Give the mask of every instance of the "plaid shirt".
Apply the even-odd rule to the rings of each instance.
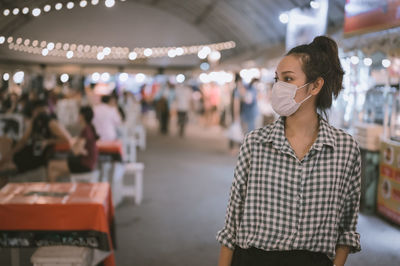
[[[359,149],[357,144],[351,136],[331,126],[324,120],[320,118],[319,132],[316,140],[308,153],[301,161],[297,158],[284,133],[284,118],[280,117],[275,123],[251,132],[247,135],[241,148],[234,175],[227,212],[225,226],[217,235],[217,241],[233,250],[236,245],[242,248],[253,247],[269,251],[274,250],[305,250],[325,253],[330,259],[334,259],[336,245],[343,245],[350,246],[350,252],[356,252],[361,250],[360,246],[359,235],[356,230],[359,206],[361,179],[361,158]]]

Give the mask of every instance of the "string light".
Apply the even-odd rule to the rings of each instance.
[[[8,73],[4,73],[3,75],[3,79],[4,81],[8,81],[10,76]]]
[[[65,73],[61,75],[60,78],[61,82],[66,83],[69,79],[69,75]]]
[[[50,4],[46,4],[41,8],[35,8],[31,11],[33,16],[38,16],[43,12],[49,12],[52,10],[52,6]],[[13,9],[9,9],[9,8],[2,10],[3,17],[4,16],[9,16],[11,13],[16,16],[20,14],[20,9],[16,7]],[[116,3],[116,1],[114,0],[104,0],[104,2],[105,6],[109,8],[113,7]],[[80,8],[85,8],[88,4],[88,0],[83,0],[79,1],[79,3]],[[74,1],[69,1],[66,5],[67,9],[72,9],[76,6],[75,5]],[[61,10],[63,6],[63,3],[59,2],[54,5],[54,10]],[[22,14],[26,15],[27,14],[29,13],[29,8],[25,6],[22,10]],[[92,0],[91,3],[94,6],[99,4],[99,0]],[[121,0],[121,2],[126,2],[122,0]]]
[[[75,5],[74,2],[68,2],[67,5],[67,9],[72,9],[74,6]]]
[[[136,52],[132,52],[130,53],[129,54],[129,60],[135,60],[137,57],[137,53]]]
[[[57,10],[61,10],[63,6],[62,3],[58,3],[55,5],[55,9]]]
[[[41,14],[41,10],[38,8],[34,8],[32,11],[32,15],[35,16],[35,17],[40,15]]]
[[[114,6],[115,4],[115,0],[106,0],[105,3],[106,7],[110,8]]]
[[[80,3],[80,7],[84,8],[85,7],[87,6],[87,1],[86,0],[82,0]]]
[[[46,12],[49,12],[51,10],[51,6],[49,5],[45,5],[43,9],[45,13]]]
[[[60,43],[62,42],[42,41],[25,39],[18,37],[14,43],[14,36],[0,36],[0,45],[5,43],[7,41],[10,50],[35,54],[43,54],[43,49],[46,48],[47,52],[44,52],[45,56],[49,56],[66,57],[68,52],[72,50],[74,58],[83,58],[103,60],[104,59],[113,59],[134,60],[142,58],[172,57],[187,55],[203,53],[208,56],[212,54],[214,57],[219,54],[215,52],[217,51],[232,49],[236,46],[233,41],[203,45],[183,46],[178,48],[172,47],[135,48],[131,49],[127,47],[111,47],[99,45],[78,44]]]
[[[28,14],[29,12],[29,8],[28,7],[24,7],[22,10],[23,15],[24,14]]]

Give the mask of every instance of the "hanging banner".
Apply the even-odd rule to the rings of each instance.
[[[346,0],[345,7],[344,35],[350,36],[349,35],[361,34],[369,32],[377,31],[400,26],[400,0]]]

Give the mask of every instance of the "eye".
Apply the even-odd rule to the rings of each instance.
[[[285,76],[284,79],[285,82],[293,81],[293,78],[289,77],[290,76]]]
[[[276,75],[274,78],[274,82],[276,83],[278,81],[278,77]]]

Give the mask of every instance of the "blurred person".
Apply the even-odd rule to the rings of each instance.
[[[111,96],[103,95],[101,98],[101,103],[93,107],[94,115],[93,124],[95,128],[100,140],[108,141],[112,141],[117,139],[117,131],[122,122],[121,117],[116,107],[111,105]]]
[[[80,108],[79,115],[79,123],[82,129],[82,130],[78,138],[71,141],[71,148],[72,152],[66,160],[50,160],[48,166],[48,178],[50,182],[55,182],[60,175],[72,173],[84,173],[93,171],[97,162],[98,154],[98,150],[96,144],[96,140],[99,138],[92,122],[94,115],[92,108],[89,106],[84,106]]]
[[[344,266],[349,253],[360,251],[360,237],[356,230],[358,216],[361,184],[361,157],[357,142],[348,134],[331,126],[319,113],[325,113],[331,107],[333,98],[338,96],[342,89],[343,70],[340,63],[337,44],[330,37],[318,36],[310,44],[297,46],[289,51],[280,61],[276,70],[276,82],[272,89],[272,107],[281,116],[275,123],[253,131],[247,135],[241,148],[234,175],[224,228],[218,232],[217,239],[222,244],[218,266],[240,266],[271,265]]]
[[[202,88],[204,97],[205,114],[206,126],[209,126],[218,124],[219,117],[218,112],[218,107],[220,99],[220,89],[216,83],[211,83],[207,84],[203,84]]]
[[[18,105],[19,97],[17,93],[13,92],[12,92],[10,93],[9,93],[4,102],[2,108],[3,108],[2,112],[6,114],[11,114],[18,113]]]
[[[46,165],[53,152],[52,146],[59,142],[70,142],[71,137],[67,131],[59,124],[54,115],[51,115],[45,101],[43,100],[36,100],[32,105],[33,112],[32,113],[32,119],[28,125],[23,137],[18,141],[11,151],[1,160],[0,165],[7,162],[12,159],[17,168],[18,172],[24,172],[38,168]]]
[[[172,83],[168,82],[167,82],[166,86],[163,86],[155,97],[155,105],[156,109],[157,117],[159,121],[160,129],[161,134],[165,135],[168,134],[169,128],[169,124],[171,113],[171,108],[175,98],[175,87]]]
[[[110,103],[111,106],[115,107],[118,111],[120,115],[122,121],[125,121],[126,119],[126,115],[124,110],[120,104],[118,102],[118,95],[114,90],[111,96]]]
[[[234,87],[231,93],[230,109],[231,121],[231,127],[234,126],[234,123],[240,123],[241,103],[239,95],[239,90],[242,91],[244,90],[244,85],[241,77],[238,72],[235,75],[235,81]],[[230,138],[229,141],[229,148],[230,152],[232,155],[236,155],[235,146],[239,147],[241,142],[239,142]]]
[[[236,97],[240,99],[240,117],[243,129],[245,133],[249,133],[251,131],[255,129],[255,124],[256,118],[258,114],[257,97],[257,90],[255,85],[260,80],[254,79],[246,86],[242,86],[238,88]]]
[[[175,106],[177,111],[178,119],[179,136],[182,137],[184,136],[186,124],[188,123],[188,112],[190,111],[192,95],[192,89],[186,85],[182,84],[177,86],[176,89]]]

